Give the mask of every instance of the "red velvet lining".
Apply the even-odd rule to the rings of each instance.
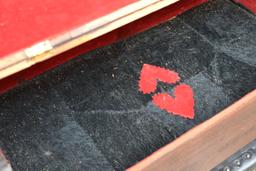
[[[139,0],[56,0],[0,0],[0,43],[1,47],[0,54],[0,58],[10,53],[12,53],[32,45],[47,38],[71,29],[89,22],[95,19],[110,13],[118,9],[137,1]]]
[[[166,21],[173,17],[174,17],[191,8],[201,4],[208,0],[182,0],[165,8],[142,18],[138,20],[124,26],[109,33],[100,37],[85,43],[79,46],[61,54],[52,58],[48,60],[37,64],[27,69],[10,76],[4,79],[0,80],[0,94],[14,87],[24,80],[28,80],[38,75],[67,61],[73,58],[82,53],[88,52],[89,51],[109,44],[126,38],[137,33],[141,32],[158,24]]]

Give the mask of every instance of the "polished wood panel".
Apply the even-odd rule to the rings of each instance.
[[[181,171],[185,170],[194,171],[201,171],[209,170],[227,158],[241,148],[256,138],[256,89],[240,100],[224,110],[212,118],[196,127],[184,134],[176,140],[157,151],[150,156],[129,169],[127,171],[137,171],[144,170],[142,171],[169,170],[177,170]]]

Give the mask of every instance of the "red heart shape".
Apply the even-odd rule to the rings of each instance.
[[[144,64],[142,68],[140,77],[139,86],[139,90],[145,94],[151,93],[155,91],[157,87],[157,82],[158,80],[166,83],[173,84],[180,80],[179,74],[175,72],[167,69],[151,65],[147,64]]]
[[[153,104],[157,106],[161,109],[165,110],[169,113],[170,113],[181,116],[182,117],[193,119],[194,117],[194,106],[193,91],[191,87],[185,84],[181,84],[177,86],[176,86],[173,93],[174,97],[173,97],[167,93],[163,93],[155,94],[153,97]]]

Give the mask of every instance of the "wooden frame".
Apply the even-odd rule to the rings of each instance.
[[[226,159],[231,155],[256,138],[256,89],[212,118],[192,129],[171,143],[162,148],[134,166],[128,169],[128,171],[135,171],[176,170],[190,170],[203,171],[211,169]]]

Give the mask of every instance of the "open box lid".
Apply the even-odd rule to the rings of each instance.
[[[9,2],[1,2],[0,11],[1,9],[0,32],[0,42],[1,46],[0,55],[0,80],[17,72],[25,69],[37,63],[48,59],[54,56],[102,35],[144,16],[158,10],[171,4],[179,0],[129,0],[99,1],[80,0],[75,2],[73,1],[31,1],[27,0],[23,1],[16,0]]]

